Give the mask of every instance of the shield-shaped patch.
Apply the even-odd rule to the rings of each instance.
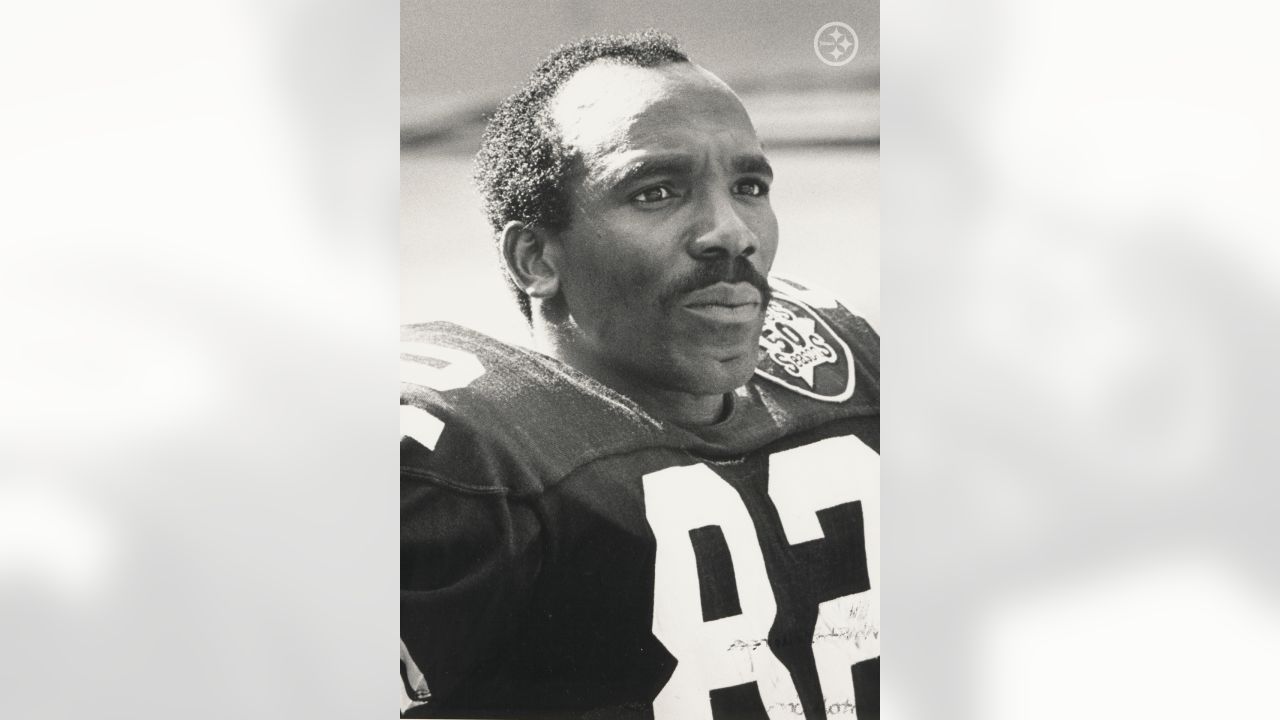
[[[760,356],[755,372],[762,377],[807,397],[828,402],[842,402],[853,395],[855,383],[852,355],[848,346],[821,316],[805,303],[776,290],[769,305],[759,342]]]

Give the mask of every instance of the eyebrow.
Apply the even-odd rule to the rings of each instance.
[[[621,187],[649,177],[663,175],[689,175],[693,173],[694,163],[692,157],[685,155],[665,155],[649,157],[630,163],[617,172],[608,183],[613,187]]]
[[[612,187],[621,187],[649,177],[669,175],[674,176],[693,174],[695,162],[691,156],[681,155],[662,155],[644,158],[629,164],[614,174],[607,183]],[[773,177],[773,171],[771,165],[763,155],[754,153],[735,156],[732,161],[731,166],[734,172],[740,174],[758,174]]]
[[[755,174],[766,175],[772,178],[773,174],[773,170],[769,162],[763,155],[757,154],[735,156],[733,160],[732,167],[735,172],[741,174]]]

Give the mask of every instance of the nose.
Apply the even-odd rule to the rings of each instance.
[[[732,196],[717,193],[704,203],[703,214],[689,249],[690,254],[696,259],[709,260],[724,258],[732,259],[738,256],[748,257],[757,251],[758,241],[755,233],[743,220]]]

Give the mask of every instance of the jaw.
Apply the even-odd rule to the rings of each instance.
[[[756,344],[752,343],[706,349],[699,348],[699,352],[678,358],[675,362],[675,370],[667,380],[672,385],[679,385],[681,390],[694,393],[717,395],[734,391],[748,382],[757,363]]]
[[[719,419],[725,395],[738,389],[749,381],[757,364],[759,334],[763,321],[739,325],[704,325],[666,324],[669,334],[664,338],[648,337],[638,342],[636,333],[609,333],[604,337],[597,337],[587,332],[567,314],[558,322],[546,322],[540,315],[534,326],[538,349],[564,362],[635,401],[653,415],[689,425],[705,424]]]

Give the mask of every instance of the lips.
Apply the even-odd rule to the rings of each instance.
[[[705,319],[720,322],[746,322],[757,318],[762,300],[761,292],[748,283],[718,283],[692,292],[686,296],[682,305],[687,311]]]
[[[759,305],[762,299],[759,291],[753,286],[747,283],[717,283],[717,284],[691,292],[686,297],[683,304],[686,307],[709,306],[722,306],[735,307],[745,305]]]

